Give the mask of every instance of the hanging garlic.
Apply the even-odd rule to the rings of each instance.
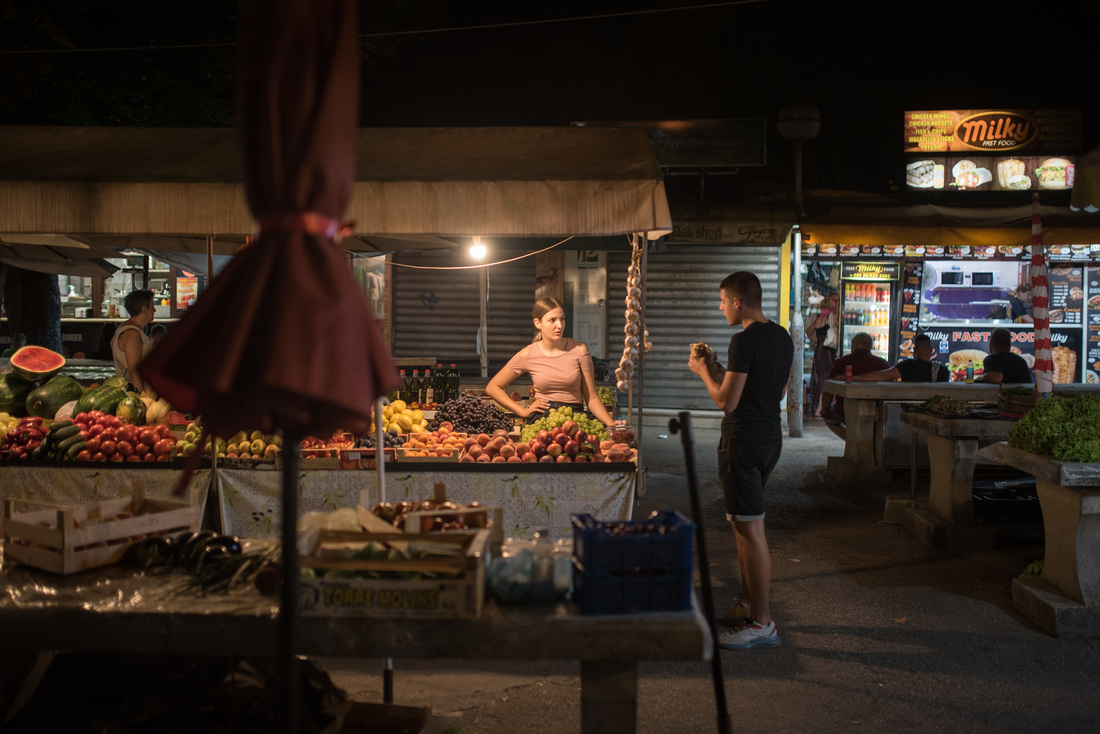
[[[624,343],[629,347],[636,347],[639,343],[639,337],[635,335],[629,335],[624,339]]]
[[[626,301],[626,307],[632,310],[640,311],[641,307],[641,303],[639,299],[635,298],[628,298]]]
[[[653,346],[652,342],[646,341],[644,345],[645,352],[648,353],[652,350]]]
[[[637,335],[639,329],[639,325],[628,321],[624,326],[624,332],[627,334],[632,336]]]
[[[616,384],[617,389],[622,392],[627,392],[629,389],[629,383],[625,380],[619,379]]]
[[[635,347],[628,347],[629,354],[629,358],[632,362],[637,361],[638,355],[638,349],[635,345]]]
[[[624,356],[620,363],[623,370],[629,370],[633,368],[634,363],[633,359],[630,358],[624,355]]]
[[[628,298],[640,299],[642,294],[640,288],[636,286],[631,286],[628,292]]]
[[[636,324],[640,324],[641,318],[639,313],[633,310],[625,312],[625,317],[628,322]]]

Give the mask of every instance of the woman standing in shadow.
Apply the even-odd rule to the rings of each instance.
[[[838,300],[836,292],[829,290],[821,301],[821,311],[806,331],[813,350],[813,359],[811,373],[808,412],[811,417],[819,417],[819,406],[823,384],[829,373],[836,358],[839,337]]]

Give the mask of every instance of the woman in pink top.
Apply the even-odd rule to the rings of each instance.
[[[569,406],[576,410],[585,410],[608,426],[616,423],[601,402],[596,390],[592,357],[587,347],[578,341],[563,337],[565,322],[564,307],[556,298],[541,298],[534,306],[532,316],[537,333],[533,342],[519,352],[499,371],[486,388],[486,393],[503,407],[525,418],[540,415],[553,407]],[[530,373],[536,395],[527,407],[510,399],[505,390],[522,373]]]

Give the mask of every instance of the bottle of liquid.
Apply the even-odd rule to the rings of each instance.
[[[966,381],[968,384],[974,382],[974,366],[972,361],[967,363],[966,372]]]
[[[421,389],[422,385],[418,370],[413,370],[412,376],[410,380],[410,390],[411,402],[421,402]]]
[[[448,399],[457,399],[460,395],[460,373],[455,363],[451,363],[447,375],[447,389]]]
[[[433,376],[430,369],[426,369],[421,388],[421,403],[432,403],[434,400],[434,385]]]
[[[531,576],[532,602],[538,604],[547,604],[553,602],[555,593],[554,588],[554,543],[548,528],[540,528],[535,531],[534,538],[534,548],[532,554]]]
[[[399,399],[407,404],[411,402],[410,397],[410,386],[408,377],[404,369],[400,369],[399,374],[400,381],[399,384],[398,393]]]
[[[434,402],[441,403],[449,399],[446,388],[446,374],[442,363],[438,363],[433,374],[433,388]]]

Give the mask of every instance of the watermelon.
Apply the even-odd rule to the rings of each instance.
[[[25,403],[27,396],[33,387],[30,383],[13,374],[0,375],[0,412],[5,412],[12,416],[21,417],[26,415]]]
[[[129,382],[122,375],[114,375],[107,378],[102,382],[102,386],[110,386],[119,388],[125,390]]]
[[[38,382],[50,379],[60,371],[65,365],[65,358],[61,355],[48,349],[37,346],[25,346],[14,353],[10,359],[13,373],[30,382]]]
[[[115,410],[115,415],[125,423],[140,426],[145,425],[146,411],[146,405],[136,393],[128,393],[124,399],[119,402]]]
[[[118,404],[127,396],[122,389],[108,385],[103,385],[88,390],[78,399],[74,410],[74,414],[96,410],[102,411],[103,413],[113,415]]]
[[[52,419],[67,402],[78,400],[83,394],[83,389],[75,379],[59,374],[28,393],[25,403],[26,410],[29,415]]]

